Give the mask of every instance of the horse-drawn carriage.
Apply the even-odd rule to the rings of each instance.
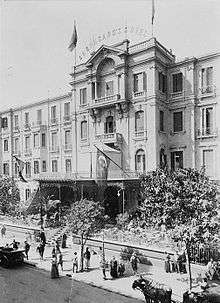
[[[18,249],[16,250],[12,248],[8,247],[0,247],[0,265],[6,267],[11,267],[18,264],[22,264],[24,261],[24,250],[22,249]]]

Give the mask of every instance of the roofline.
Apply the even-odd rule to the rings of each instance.
[[[56,101],[62,99],[64,99],[71,96],[71,94],[73,93],[69,92],[68,93],[50,98],[44,99],[36,102],[32,102],[25,105],[18,106],[13,108],[12,107],[6,110],[0,111],[0,115],[11,112],[12,111],[16,111],[26,109],[30,107],[31,107],[43,104],[49,102]]]
[[[188,57],[184,59],[180,59],[182,60],[176,62],[171,65],[172,67],[177,65],[181,65],[186,63],[190,63],[194,62],[199,61],[210,59],[220,56],[220,52],[213,52],[215,53],[210,53],[197,57]]]

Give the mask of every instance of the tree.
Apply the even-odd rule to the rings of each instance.
[[[105,218],[104,215],[104,209],[101,204],[102,203],[91,201],[93,200],[82,199],[82,200],[74,202],[71,208],[70,213],[68,217],[68,225],[71,231],[76,234],[80,236],[81,240],[81,244],[80,265],[80,270],[83,271],[83,253],[85,244],[88,237],[94,233],[99,231],[104,225]]]
[[[217,185],[206,176],[204,170],[198,171],[191,169],[182,169],[174,172],[166,170],[157,170],[141,177],[141,187],[142,201],[140,207],[141,219],[154,227],[164,223],[169,230],[171,238],[176,241],[180,241],[184,244],[186,256],[188,261],[190,288],[191,289],[192,285],[190,263],[190,253],[194,245],[205,244],[210,245],[219,241],[219,236],[220,226],[218,218],[219,204],[217,200],[217,193],[218,189]]]
[[[0,176],[0,212],[5,215],[7,214],[10,215],[14,215],[18,212],[19,208],[18,208],[20,201],[19,189],[18,188],[13,178],[5,176]]]

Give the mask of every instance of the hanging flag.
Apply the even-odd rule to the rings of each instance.
[[[75,49],[77,42],[78,37],[77,36],[76,25],[74,20],[74,27],[72,36],[70,42],[68,49],[69,49],[72,53],[73,49]]]
[[[96,180],[98,185],[101,186],[106,186],[107,184],[108,173],[108,169],[110,161],[110,160],[101,150],[97,148],[97,152],[96,167]]]
[[[155,5],[154,0],[152,0],[152,26],[154,22],[155,10]]]
[[[24,170],[25,163],[26,162],[24,162],[15,156],[13,156],[16,160],[17,161],[18,169],[18,174],[20,178],[21,181],[23,182],[27,182],[27,180],[25,180],[22,174],[23,168]]]

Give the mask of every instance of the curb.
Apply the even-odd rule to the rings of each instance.
[[[33,267],[37,267],[37,263],[31,262],[33,261],[27,261],[27,260],[23,262],[23,264],[29,266]]]
[[[145,300],[140,298],[138,298],[135,296],[124,294],[125,293],[118,291],[120,290],[112,290],[106,287],[99,285],[96,284],[92,282],[82,280],[78,279],[75,278],[75,280],[72,276],[72,280],[79,282],[82,282],[91,286],[94,287],[107,291],[111,293],[115,293],[125,297],[128,298],[130,298],[145,302]]]

